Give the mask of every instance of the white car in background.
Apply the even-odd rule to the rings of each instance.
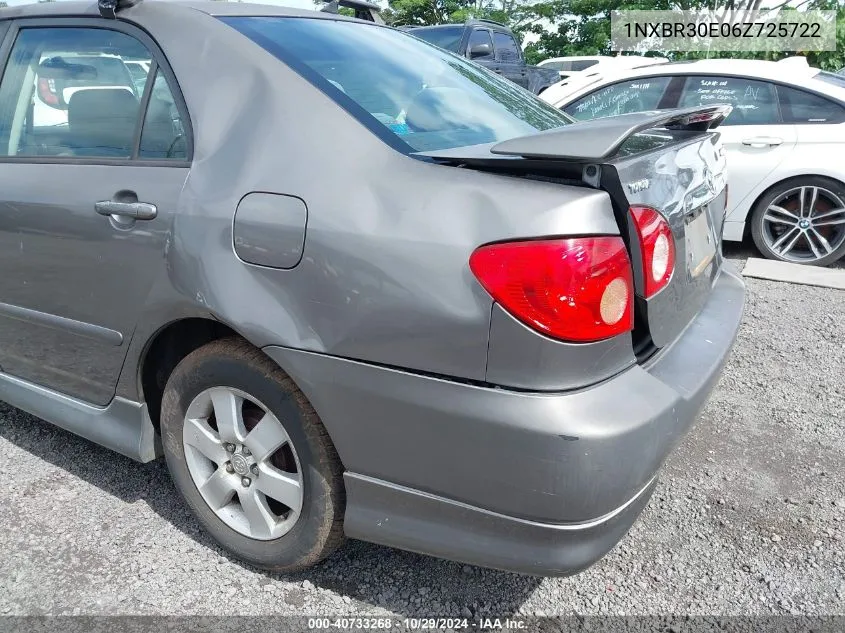
[[[739,241],[750,234],[763,256],[784,261],[825,266],[845,256],[845,77],[809,67],[803,58],[789,58],[780,62],[728,59],[672,63],[600,74],[573,84],[555,84],[539,96],[579,120],[584,120],[640,111],[725,103],[735,108],[719,129],[727,155],[729,200],[723,239]]]
[[[559,72],[562,80],[580,73],[598,73],[663,63],[667,63],[668,59],[664,57],[648,57],[635,55],[599,56],[574,56],[550,58],[540,62],[538,66],[554,69]]]

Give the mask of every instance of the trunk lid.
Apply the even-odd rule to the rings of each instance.
[[[621,234],[627,245],[634,272],[635,308],[634,350],[640,362],[675,340],[703,307],[721,267],[721,238],[727,198],[725,159],[718,133],[712,131],[731,112],[728,106],[709,106],[670,111],[638,113],[574,124],[554,130],[495,144],[467,147],[424,153],[427,158],[456,166],[601,189],[609,193]],[[630,209],[634,204],[653,207],[665,217],[672,230],[676,256],[674,273],[668,285],[650,299],[645,298],[645,272],[636,229]]]

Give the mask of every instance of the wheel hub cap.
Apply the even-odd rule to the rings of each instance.
[[[232,456],[231,463],[235,472],[239,475],[247,475],[251,473],[251,466],[256,462],[239,453],[237,453]]]

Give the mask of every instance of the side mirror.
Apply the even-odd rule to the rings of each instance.
[[[483,57],[491,56],[493,52],[492,47],[489,43],[482,43],[480,44],[476,44],[471,47],[469,51],[469,58],[472,59]]]

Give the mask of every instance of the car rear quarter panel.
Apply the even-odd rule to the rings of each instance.
[[[154,35],[172,66],[186,100],[195,132],[193,165],[182,195],[167,252],[167,261],[138,332],[155,331],[175,313],[204,312],[224,321],[257,346],[277,345],[436,374],[484,381],[492,300],[474,279],[468,265],[469,254],[479,245],[500,240],[550,235],[618,233],[608,196],[599,191],[481,173],[433,164],[409,157],[393,149],[307,81],[245,37],[214,18],[165,3],[145,3],[120,14],[136,21]],[[307,230],[301,263],[289,271],[243,263],[233,250],[232,222],[238,202],[249,192],[279,193],[300,198],[307,206]]]

